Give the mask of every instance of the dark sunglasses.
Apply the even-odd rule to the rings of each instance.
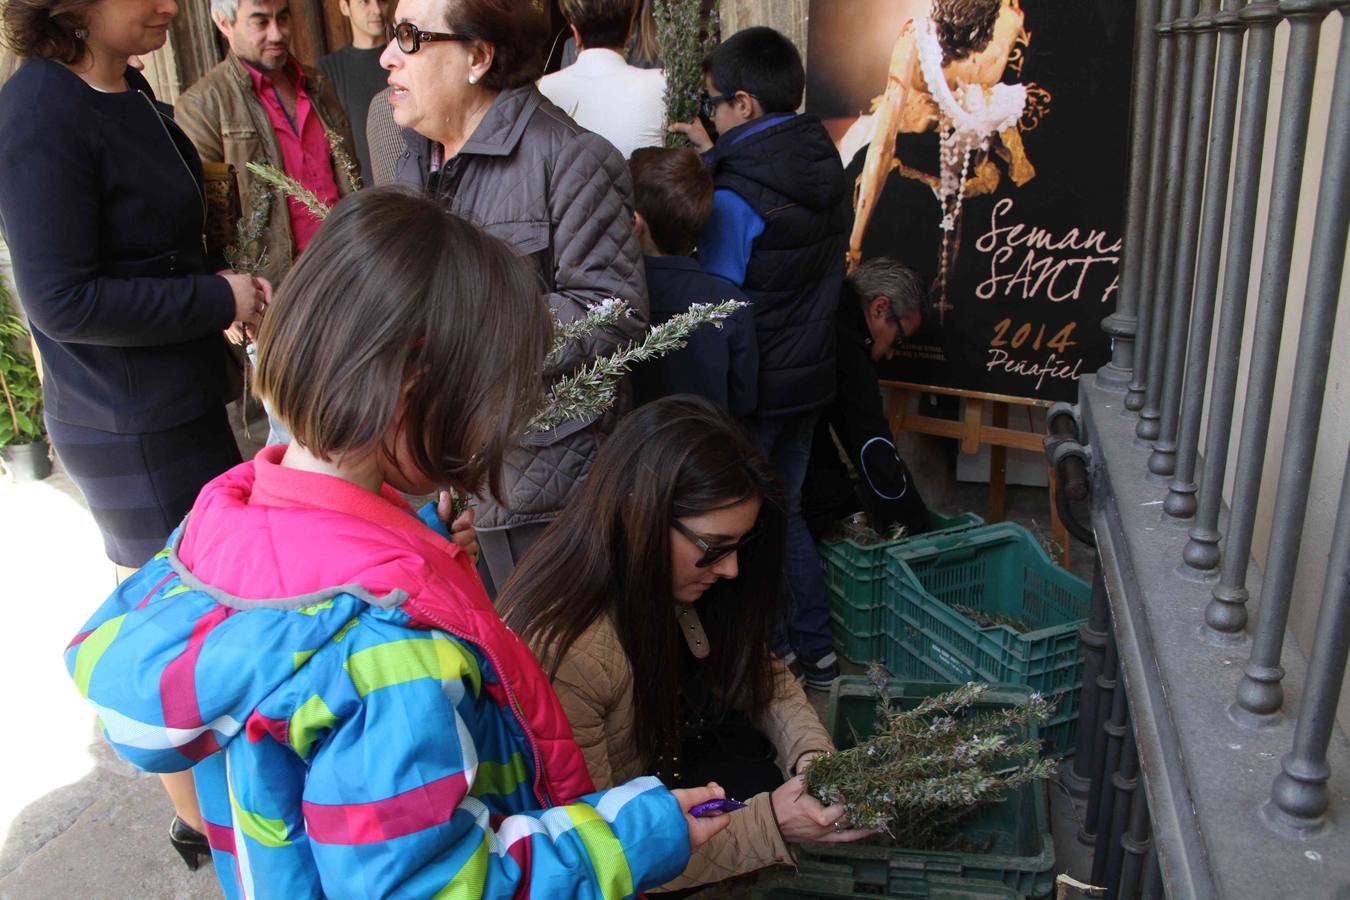
[[[717,104],[735,99],[736,91],[731,92],[718,95],[710,95],[705,92],[702,93],[699,100],[699,111],[703,117],[711,119],[715,110]]]
[[[469,42],[474,39],[464,35],[441,32],[433,32],[421,30],[414,23],[403,21],[387,29],[388,40],[395,41],[402,52],[410,55],[419,51],[423,43],[441,42],[446,41]]]
[[[713,545],[695,533],[677,519],[672,519],[672,526],[689,540],[703,553],[702,557],[694,564],[700,568],[709,567],[750,544],[758,537],[760,529],[758,521],[739,541],[729,544]]]

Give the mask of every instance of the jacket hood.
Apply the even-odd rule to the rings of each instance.
[[[377,606],[395,606],[412,597],[467,601],[466,590],[441,574],[445,568],[472,571],[472,560],[449,541],[425,527],[401,497],[386,485],[378,496],[361,488],[324,475],[285,470],[285,482],[278,480],[283,446],[263,450],[256,463],[238,466],[209,483],[199,496],[183,529],[179,557],[194,577],[220,592],[244,600],[287,599],[292,606],[303,605],[314,594],[352,587],[352,573],[358,573],[360,592]]]
[[[757,120],[735,128],[721,136],[709,156],[715,175],[734,175],[762,184],[791,201],[818,211],[833,210],[846,195],[846,185],[837,150],[819,119],[809,115],[796,115],[740,138],[746,129],[753,129]]]

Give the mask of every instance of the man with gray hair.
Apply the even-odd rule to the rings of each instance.
[[[873,363],[892,359],[902,343],[916,332],[922,321],[925,290],[919,274],[891,257],[878,257],[866,262],[846,277],[846,290],[839,309],[839,329],[841,333],[856,329],[857,311],[861,311],[866,330],[862,345],[867,348]],[[850,293],[855,303],[848,303]]]
[[[227,56],[180,96],[176,109],[176,121],[192,141],[204,161],[229,163],[233,168],[245,214],[249,212],[255,180],[245,167],[249,161],[266,163],[287,173],[329,206],[354,188],[355,169],[355,149],[351,130],[333,87],[319,71],[302,65],[290,54],[291,0],[211,0],[212,20],[229,45]],[[245,248],[250,254],[265,253],[266,263],[261,274],[277,285],[318,228],[319,221],[297,200],[273,200],[265,211],[266,225],[258,247]],[[343,152],[336,155],[330,146],[330,134]]]
[[[903,342],[918,330],[923,316],[925,289],[919,274],[893,259],[881,256],[864,263],[847,276],[836,319],[836,367],[837,389],[833,402],[824,409],[813,436],[812,455],[803,489],[803,511],[810,529],[818,536],[830,523],[861,508],[872,528],[883,535],[895,525],[903,525],[908,535],[931,530],[930,514],[908,469],[898,453],[884,409],[875,363],[892,358]],[[840,454],[840,449],[859,478],[855,487]]]

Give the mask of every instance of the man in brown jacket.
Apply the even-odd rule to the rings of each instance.
[[[181,95],[176,108],[176,120],[193,142],[204,161],[228,163],[233,167],[245,216],[250,216],[255,179],[244,165],[253,160],[283,170],[329,206],[358,186],[352,132],[333,88],[319,71],[299,63],[290,51],[290,0],[211,0],[213,22],[231,46],[227,57]],[[266,254],[262,275],[277,285],[318,227],[319,222],[299,201],[274,199],[263,213],[266,224],[257,246],[247,249],[251,255]],[[346,158],[334,153],[328,135],[334,135]]]

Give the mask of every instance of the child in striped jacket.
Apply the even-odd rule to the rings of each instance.
[[[691,806],[724,795],[716,786],[671,792],[650,776],[595,793],[562,710],[528,648],[498,619],[464,549],[456,545],[433,507],[416,516],[397,492],[426,493],[445,483],[470,493],[495,484],[504,451],[516,440],[540,393],[539,372],[551,338],[550,316],[528,272],[506,246],[428,201],[389,188],[356,193],[336,206],[275,297],[261,334],[257,384],[295,437],[209,482],[165,549],[114,593],[67,648],[66,662],[79,689],[96,707],[108,742],[134,765],[154,773],[193,769],[213,861],[227,897],[284,896],[626,897],[674,878],[697,847],[727,822],[688,816]]]

